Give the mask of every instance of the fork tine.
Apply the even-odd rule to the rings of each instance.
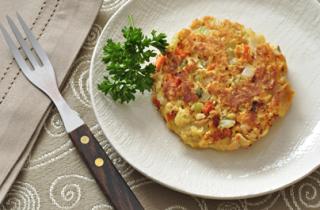
[[[25,60],[20,53],[18,49],[15,45],[13,41],[10,37],[8,33],[4,27],[0,24],[0,31],[1,31],[6,42],[10,50],[18,65],[23,72],[27,77],[30,75],[31,71]]]
[[[12,20],[9,16],[6,16],[8,22],[10,27],[16,38],[20,44],[22,48],[26,55],[33,67],[34,68],[35,68],[40,65],[39,64],[35,57],[32,53],[30,49],[27,44],[27,43],[22,36],[20,32]]]
[[[32,45],[33,48],[40,59],[40,60],[42,63],[43,64],[49,65],[50,63],[49,59],[46,53],[40,45],[32,33],[23,19],[19,14],[18,12],[17,15],[17,16],[20,23],[24,31]]]

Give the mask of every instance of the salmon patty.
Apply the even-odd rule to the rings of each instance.
[[[164,55],[158,56],[156,63],[156,71],[153,76],[154,81],[152,97],[153,104],[158,108],[168,127],[180,137],[184,143],[195,148],[211,148],[223,151],[230,151],[248,147],[268,133],[269,129],[278,117],[282,117],[286,114],[291,104],[294,93],[287,79],[287,67],[286,60],[279,47],[268,44],[263,36],[258,34],[238,23],[227,20],[219,20],[213,17],[205,17],[193,21],[190,27],[178,32]]]

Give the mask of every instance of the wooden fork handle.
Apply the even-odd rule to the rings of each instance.
[[[78,128],[70,133],[68,133],[73,143],[79,152],[90,171],[103,192],[107,197],[116,210],[142,210],[144,209],[136,197],[122,177],[110,160],[103,149],[99,143],[95,138],[89,129],[87,125],[83,125]]]

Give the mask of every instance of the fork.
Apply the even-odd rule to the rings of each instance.
[[[24,39],[18,28],[10,17],[6,16],[10,27],[21,48],[25,55],[21,54],[19,50],[4,27],[0,23],[0,30],[16,62],[23,73],[32,84],[41,90],[52,100],[60,114],[66,130],[70,137],[74,145],[77,149],[88,168],[103,192],[109,200],[116,210],[143,210],[142,206],[136,197],[115,167],[112,163],[99,143],[91,132],[88,127],[79,116],[78,113],[71,109],[62,96],[58,88],[53,67],[47,55],[34,36],[21,16],[17,13],[18,20],[27,38]],[[30,49],[26,40],[30,41],[33,50]],[[26,62],[28,59],[29,63]]]

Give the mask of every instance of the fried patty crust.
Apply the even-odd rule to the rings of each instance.
[[[291,104],[294,93],[287,79],[287,67],[286,60],[279,47],[268,44],[263,36],[258,34],[238,23],[207,16],[193,21],[190,27],[181,30],[174,38],[164,55],[157,56],[156,64],[156,71],[153,76],[154,82],[152,96],[152,102],[157,107],[167,124],[168,128],[177,134],[185,144],[195,148],[210,148],[223,151],[229,151],[248,147],[267,134],[270,128],[277,118],[282,117],[286,114]]]

